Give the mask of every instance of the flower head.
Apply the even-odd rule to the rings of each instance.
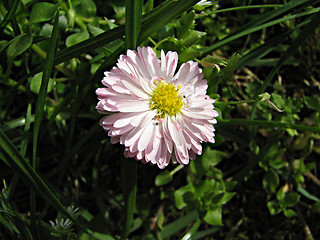
[[[166,54],[161,50],[161,59],[158,59],[151,47],[138,47],[137,51],[128,50],[126,55],[121,55],[116,66],[110,71],[105,72],[105,76],[102,81],[104,88],[98,88],[96,91],[99,101],[96,108],[101,114],[109,114],[101,119],[100,124],[108,133],[111,138],[111,143],[119,142],[125,146],[125,156],[132,157],[142,161],[157,164],[159,168],[163,168],[169,164],[170,160],[183,164],[188,164],[190,159],[194,159],[196,154],[200,155],[202,151],[201,142],[214,142],[214,124],[218,115],[213,106],[214,101],[206,95],[207,83],[197,62],[190,61],[182,64],[177,73],[178,53],[170,51]]]

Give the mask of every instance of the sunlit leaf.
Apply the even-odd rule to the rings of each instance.
[[[205,215],[203,219],[206,223],[216,226],[222,226],[222,212],[220,207],[217,207],[213,210],[209,210]]]
[[[57,5],[51,3],[45,2],[38,2],[38,3],[33,4],[30,16],[30,22],[33,23],[42,22],[50,20],[54,18],[54,15],[57,9]]]

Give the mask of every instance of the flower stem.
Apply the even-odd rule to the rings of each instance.
[[[131,159],[126,159],[122,156],[121,163],[121,181],[123,197],[125,202],[125,206],[124,211],[125,211],[125,215],[124,230],[123,228],[121,239],[126,239],[130,232],[133,221],[133,217],[134,213],[136,199],[137,185],[137,163],[135,160]]]

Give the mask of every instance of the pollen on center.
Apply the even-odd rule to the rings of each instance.
[[[157,83],[157,84],[151,96],[151,98],[150,109],[154,110],[158,110],[158,117],[161,118],[165,117],[165,115],[173,116],[180,112],[184,104],[182,97],[179,96],[178,93],[180,86],[176,87],[171,83],[162,80]]]

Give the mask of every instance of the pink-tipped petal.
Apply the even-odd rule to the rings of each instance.
[[[182,164],[188,164],[190,159],[195,159],[196,154],[200,155],[202,151],[201,142],[214,142],[214,126],[218,114],[213,105],[214,101],[207,94],[208,85],[197,62],[191,61],[182,64],[177,73],[178,53],[170,51],[166,53],[162,50],[160,60],[151,47],[138,47],[137,51],[133,50],[128,50],[126,55],[121,55],[118,60],[117,65],[105,73],[102,81],[103,87],[96,90],[99,102],[96,107],[97,111],[102,114],[109,114],[100,120],[100,124],[108,134],[111,144],[119,143],[125,146],[125,156],[134,158],[144,163],[151,162],[163,170],[170,162]],[[174,103],[170,107],[171,98]]]

